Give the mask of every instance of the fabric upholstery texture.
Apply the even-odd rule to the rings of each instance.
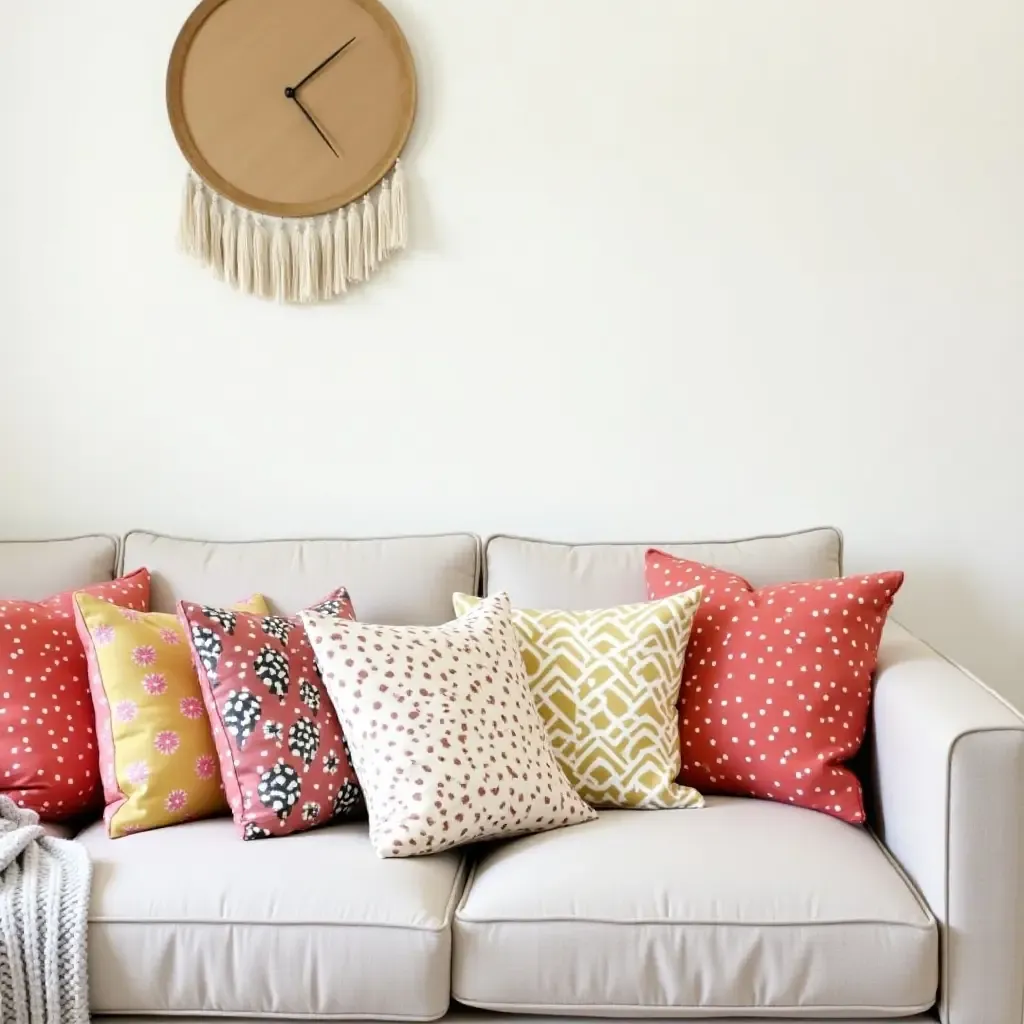
[[[676,556],[712,564],[741,575],[758,587],[793,580],[822,578],[841,575],[841,534],[832,528],[822,528],[784,535],[701,543],[613,544],[569,545],[501,536],[491,538],[486,545],[484,560],[485,594],[507,591],[514,605],[520,607],[578,610],[641,602],[648,599],[644,582],[644,555],[653,545]]]
[[[408,860],[382,860],[374,854],[363,823],[333,825],[270,842],[240,843],[231,819],[211,819],[110,841],[99,823],[81,835],[94,863],[89,949],[92,1010],[95,1014],[113,1013],[335,1018],[341,1017],[428,1020],[444,1014],[449,1003],[450,920],[463,885],[462,859],[455,852]]]
[[[59,821],[97,812],[102,805],[99,749],[89,688],[86,655],[74,621],[73,591],[66,591],[39,602],[0,599],[0,795],[8,796],[22,807],[36,811],[44,821]],[[142,611],[148,610],[150,580],[147,570],[140,570],[128,578],[93,584],[87,590],[96,600]]]
[[[369,813],[371,842],[382,857],[413,857],[484,839],[502,838],[591,821],[596,813],[577,796],[559,768],[528,686],[507,594],[484,601],[461,618],[439,627],[385,627],[306,612],[301,615],[330,695],[341,720]]]
[[[512,608],[531,693],[552,743],[557,761],[580,796],[594,807],[665,809],[701,806],[700,793],[675,781],[680,771],[680,742],[677,709],[683,662],[694,618],[702,600],[700,588],[660,601],[581,612]],[[463,614],[480,603],[479,598],[455,594],[455,613]]]
[[[858,753],[866,730],[877,651],[888,612],[904,577],[900,571],[827,580],[805,581],[755,589],[740,576],[653,549],[646,555],[646,577],[651,600],[702,585],[704,596],[687,654],[681,694],[682,779],[706,792],[731,793],[783,801],[831,814],[853,823],[862,823],[866,817],[860,781],[845,763]]]
[[[939,921],[943,939],[939,1006],[944,1024],[1019,1024],[1024,1003],[1024,916],[1021,912],[1021,880],[1024,876],[1024,720],[1018,712],[966,671],[890,620],[879,653],[872,717],[870,760],[876,805],[874,819],[884,841],[922,892]]]
[[[341,726],[325,691],[310,643],[299,619],[245,614],[182,602],[179,607],[218,752],[226,796],[239,832],[246,840],[285,835],[311,828],[362,809],[361,793],[349,760]],[[315,607],[316,612],[352,619],[355,614],[347,592],[341,588]]]
[[[116,538],[100,535],[75,538],[25,542],[17,541],[0,541],[0,598],[33,601],[41,601],[53,594],[85,588],[93,584],[111,581],[116,575],[118,544]]]
[[[77,629],[88,660],[89,684],[96,716],[101,771],[106,807],[104,814],[112,838],[193,819],[228,811],[209,721],[183,627],[176,616],[117,609],[103,601],[80,592],[75,596]],[[263,598],[256,594],[235,610],[267,613]]]
[[[451,618],[451,594],[457,591],[477,592],[481,548],[476,537],[469,534],[375,539],[291,540],[248,542],[208,542],[184,540],[135,531],[124,539],[123,565],[147,565],[153,572],[153,611],[173,612],[181,599],[221,607],[231,603],[241,594],[259,592],[265,595],[274,614],[295,615],[343,582],[356,600],[360,616],[366,621],[394,624],[435,625]]]
[[[714,797],[697,813],[655,815],[606,810],[595,825],[534,836],[482,852],[456,914],[453,996],[461,1002],[490,1009],[645,1016],[687,1016],[763,1013],[784,1016],[901,1016],[929,1008],[936,996],[939,939],[932,914],[881,846],[867,832],[805,809],[740,798]]]

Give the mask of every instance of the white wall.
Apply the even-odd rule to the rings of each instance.
[[[910,572],[897,614],[942,648],[1024,701],[1024,406],[1024,5],[1018,0],[714,0],[390,0],[419,59],[423,103],[407,163],[414,178],[415,250],[371,287],[334,308],[280,308],[237,296],[177,255],[173,241],[183,169],[163,108],[165,58],[194,0],[41,0],[0,4],[0,270],[1,536],[36,536],[143,526],[190,535],[227,537],[446,530],[515,531],[555,538],[700,538],[835,522],[846,530],[849,567],[904,567]]]

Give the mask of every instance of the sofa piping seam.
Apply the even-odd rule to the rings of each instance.
[[[935,1005],[934,1001],[897,1007],[861,1004],[857,1005],[809,1004],[790,1006],[729,1005],[721,1004],[650,1004],[587,1003],[583,1002],[538,1004],[491,1001],[473,1001],[453,992],[453,999],[465,1005],[483,1009],[496,1009],[506,1013],[506,1008],[518,1008],[527,1013],[559,1011],[565,1009],[579,1009],[627,1011],[649,1010],[680,1011],[706,1010],[733,1014],[755,1010],[762,1014],[767,1009],[772,1015],[800,1013],[808,1011],[829,1013],[837,1011],[850,1012],[884,1012],[888,1014],[895,1012],[902,1016],[926,1011]]]
[[[393,924],[377,922],[367,922],[353,923],[326,921],[232,920],[190,919],[186,920],[155,918],[137,919],[131,918],[95,917],[89,916],[88,925],[117,925],[140,926],[156,925],[181,927],[268,928],[286,928],[293,927],[334,929],[375,929],[407,931],[411,933],[434,936],[450,930],[450,924],[443,924],[437,927],[421,927],[405,924]]]
[[[879,920],[851,920],[842,919],[830,921],[748,921],[726,922],[719,920],[688,920],[640,919],[620,920],[579,916],[542,917],[526,919],[479,919],[462,917],[457,911],[456,920],[461,925],[532,926],[538,924],[572,924],[577,923],[629,927],[637,926],[743,928],[820,928],[861,926],[901,928],[922,932],[931,932],[934,921],[924,924]]]
[[[904,883],[918,907],[922,912],[928,922],[930,927],[934,927],[938,932],[938,922],[932,910],[892,854],[871,828],[867,828],[867,832],[894,870]]]

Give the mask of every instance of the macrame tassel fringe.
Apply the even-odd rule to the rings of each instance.
[[[367,279],[377,270],[378,264],[377,241],[377,217],[373,202],[369,194],[363,200],[364,275]]]
[[[254,242],[252,218],[243,211],[239,211],[236,245],[236,269],[235,280],[237,288],[245,294],[252,294],[256,292],[253,278],[254,264]]]
[[[183,192],[181,212],[179,224],[179,243],[184,252],[190,255],[196,255],[196,244],[194,210],[197,189],[202,187],[190,173],[186,178],[186,182]]]
[[[389,257],[391,250],[391,199],[388,181],[384,180],[377,204],[377,257],[378,263],[382,263]]]
[[[321,219],[318,244],[320,251],[320,269],[318,287],[318,299],[329,299],[335,294],[333,288],[334,275],[333,271],[334,263],[334,235],[332,218],[326,216]]]
[[[369,280],[393,254],[407,246],[408,218],[404,172],[398,163],[390,176],[375,190],[338,212],[297,222],[249,213],[217,195],[191,172],[184,186],[178,233],[182,250],[211,268],[215,274],[244,293],[285,302],[314,303],[346,294],[350,284]]]
[[[252,233],[252,293],[258,297],[270,299],[274,297],[274,288],[272,271],[270,259],[270,239],[261,219],[254,217]]]
[[[401,161],[397,161],[391,178],[390,189],[391,206],[389,251],[394,252],[403,250],[407,247],[408,227],[408,219],[405,177]]]
[[[362,219],[358,205],[354,203],[347,208],[347,219],[348,277],[348,282],[360,282],[364,280],[363,263],[364,254],[362,236]]]
[[[210,263],[215,275],[220,278],[224,277],[225,266],[224,261],[223,234],[223,217],[219,198],[214,198],[210,206],[209,222],[210,244]]]
[[[270,248],[270,257],[271,275],[273,283],[273,296],[280,302],[290,301],[292,286],[292,257],[291,242],[285,227],[280,221],[275,227]]]
[[[233,287],[237,287],[238,277],[237,244],[238,240],[236,220],[233,207],[229,205],[226,209],[223,216],[222,241],[224,273],[225,280]]]
[[[210,197],[205,187],[200,182],[193,193],[192,209],[193,225],[191,235],[193,247],[192,251],[194,256],[205,264],[209,264],[211,260],[210,249]]]
[[[347,221],[345,211],[341,210],[335,215],[333,232],[334,242],[334,258],[332,270],[332,294],[336,296],[347,293],[348,285]]]

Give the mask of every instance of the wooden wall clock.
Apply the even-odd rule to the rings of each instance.
[[[411,50],[395,19],[378,0],[203,0],[185,23],[174,46],[167,75],[167,105],[175,138],[191,169],[185,188],[180,231],[184,248],[242,291],[283,301],[311,302],[340,296],[354,282],[365,280],[394,252],[405,247],[407,236],[406,190],[399,158],[411,131],[416,107],[416,80]]]

